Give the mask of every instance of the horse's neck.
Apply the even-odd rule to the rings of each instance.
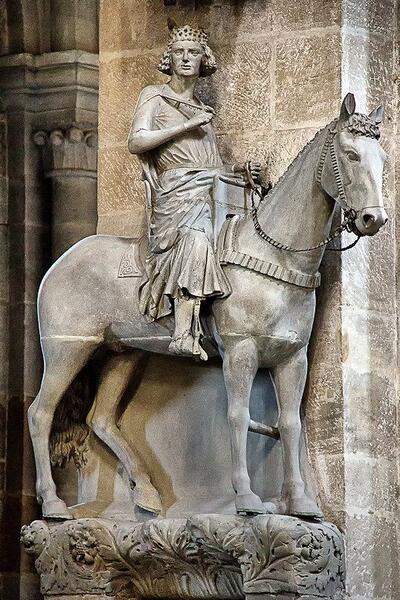
[[[308,248],[314,246],[328,237],[331,226],[333,210],[333,202],[322,190],[315,180],[315,169],[320,157],[325,135],[325,130],[320,132],[312,142],[296,158],[270,194],[260,205],[258,211],[258,219],[264,231],[273,238],[285,245],[297,248]],[[313,273],[317,271],[323,255],[324,249],[301,253],[293,253],[286,251],[278,250],[256,235],[250,216],[243,226],[241,241],[251,253],[264,259],[277,261],[283,266],[307,273]]]

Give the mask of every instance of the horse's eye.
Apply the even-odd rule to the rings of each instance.
[[[346,152],[346,156],[352,161],[359,161],[360,159],[359,155],[355,152],[350,150]]]

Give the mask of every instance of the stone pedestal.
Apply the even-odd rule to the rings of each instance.
[[[343,539],[337,528],[329,523],[306,522],[292,517],[276,515],[267,515],[250,518],[227,515],[195,515],[185,519],[153,519],[143,522],[124,521],[119,522],[103,519],[80,519],[58,523],[54,522],[35,521],[22,529],[21,540],[27,551],[36,557],[36,566],[41,578],[41,590],[45,598],[112,600],[144,598],[193,598],[286,600],[297,599],[309,600],[341,598],[344,575]]]

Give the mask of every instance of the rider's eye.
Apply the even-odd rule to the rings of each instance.
[[[352,161],[359,161],[360,159],[359,155],[356,152],[352,151],[347,151],[346,154],[348,158]]]

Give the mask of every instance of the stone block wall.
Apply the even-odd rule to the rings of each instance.
[[[165,8],[162,1],[119,0],[115,2],[104,0],[100,16],[100,80],[101,90],[99,108],[100,135],[99,172],[99,231],[134,235],[143,230],[143,190],[138,163],[128,152],[126,142],[132,114],[140,90],[147,84],[164,82],[168,79],[156,70],[167,39],[167,15],[180,23],[189,22],[204,27],[209,33],[211,43],[217,57],[219,69],[211,79],[202,82],[199,92],[204,100],[215,106],[218,115],[215,121],[223,157],[227,163],[257,157],[265,166],[265,176],[275,181],[315,131],[335,116],[339,106],[340,86],[340,12],[338,2],[323,3],[316,0],[304,7],[290,2],[200,2],[196,10],[193,2],[178,3],[175,7]]]
[[[216,75],[200,84],[200,97],[217,108],[215,123],[222,154],[227,163],[254,158],[264,163],[264,178],[276,181],[306,142],[321,127],[338,115],[341,98],[349,91],[355,92],[360,112],[370,111],[383,102],[387,118],[382,130],[382,143],[389,157],[385,174],[385,197],[391,223],[374,239],[361,241],[357,248],[342,256],[327,253],[323,266],[324,283],[318,294],[319,304],[310,356],[311,365],[305,407],[309,449],[325,514],[347,533],[348,592],[352,600],[394,600],[399,597],[397,539],[398,503],[398,438],[396,429],[398,408],[398,285],[399,219],[395,201],[395,168],[398,109],[396,84],[397,20],[395,0],[312,0],[302,4],[287,0],[226,0],[202,2],[182,1],[167,8],[161,0],[102,0],[100,19],[99,193],[98,210],[98,232],[137,236],[144,231],[144,195],[138,162],[128,153],[126,141],[133,109],[141,88],[147,84],[167,81],[156,69],[167,38],[166,17],[206,28],[220,67]]]
[[[97,61],[98,37],[97,1],[74,2],[15,0],[0,0],[0,528],[0,600],[39,599],[38,580],[32,560],[20,549],[19,536],[20,526],[40,516],[35,490],[35,469],[25,412],[38,392],[42,373],[42,363],[36,313],[37,290],[44,273],[51,264],[50,233],[52,217],[51,195],[44,174],[44,167],[40,149],[34,144],[34,134],[38,131],[68,130],[72,123],[83,126],[84,131],[95,129],[97,125]],[[90,232],[94,231],[95,214]],[[77,168],[86,167],[80,162]],[[82,199],[75,194],[82,206]]]
[[[6,121],[4,112],[0,112],[0,117],[0,271],[1,275],[0,294],[0,523],[2,518],[5,492],[6,448],[6,432],[8,371],[8,323],[9,325],[8,288],[9,284],[8,277],[8,223],[7,188],[7,172],[6,163],[7,159],[6,136]],[[2,581],[0,577],[0,599],[2,596]]]

